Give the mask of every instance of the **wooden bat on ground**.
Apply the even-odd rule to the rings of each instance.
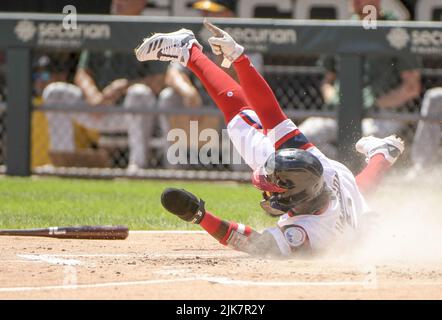
[[[128,238],[129,231],[126,226],[72,226],[68,227],[55,227],[32,229],[0,229],[0,236],[23,236],[46,237],[69,239],[92,239],[115,240],[122,240]]]

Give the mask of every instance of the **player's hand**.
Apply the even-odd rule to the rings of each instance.
[[[126,79],[116,79],[103,89],[103,93],[104,99],[105,104],[112,104],[116,102],[119,98],[125,94],[129,85],[129,81]]]
[[[94,107],[108,105],[110,104],[105,98],[103,94],[101,92],[97,92],[97,93],[90,96],[86,101],[90,106]],[[94,121],[100,121],[104,116],[104,114],[102,113],[93,113],[92,112],[91,117]]]
[[[322,88],[323,99],[326,104],[331,104],[336,98],[336,90],[334,86],[329,84],[325,84]]]
[[[229,68],[236,59],[241,56],[244,51],[244,47],[236,43],[235,41],[228,33],[212,24],[205,19],[204,22],[205,27],[214,35],[208,39],[210,45],[213,53],[217,55],[223,55],[224,59],[222,63],[222,67]]]
[[[104,99],[104,97],[102,93],[100,92],[98,92],[86,98],[86,103],[87,101],[88,105],[95,107],[101,105],[103,105]]]

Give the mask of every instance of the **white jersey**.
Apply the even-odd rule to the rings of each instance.
[[[279,228],[283,230],[290,226],[299,226],[306,232],[311,248],[315,251],[321,251],[329,247],[334,244],[344,244],[356,236],[356,231],[358,227],[358,223],[362,215],[369,212],[369,208],[358,188],[354,177],[350,170],[342,164],[328,158],[321,152],[315,146],[307,150],[317,157],[323,166],[325,183],[331,189],[333,194],[332,199],[327,209],[322,213],[318,215],[302,215],[290,217],[286,214],[281,217],[278,223]]]
[[[349,169],[342,164],[326,157],[320,150],[313,146],[306,149],[318,158],[323,166],[325,183],[332,191],[334,195],[326,211],[318,215],[302,215],[290,217],[286,214],[281,217],[278,223],[278,227],[266,229],[276,240],[282,253],[288,255],[291,251],[291,247],[295,247],[304,241],[303,237],[304,231],[307,236],[311,247],[316,252],[330,247],[334,243],[350,242],[353,237],[358,226],[361,216],[369,211],[368,207],[356,184],[355,178]],[[258,117],[253,110],[244,110],[232,119],[227,126],[231,141],[246,162],[253,170],[263,165],[270,155],[275,152],[274,146],[284,137],[297,130],[297,126],[289,119],[282,122],[271,131],[266,134],[261,130],[262,126]],[[288,230],[291,226],[300,227]]]

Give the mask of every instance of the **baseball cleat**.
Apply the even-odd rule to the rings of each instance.
[[[163,191],[161,198],[161,202],[164,208],[170,212],[176,215],[183,220],[196,224],[199,224],[205,214],[204,201],[198,198],[191,193],[183,189],[168,188]]]
[[[201,50],[202,47],[195,38],[194,34],[191,30],[185,29],[181,29],[171,33],[157,33],[148,38],[144,39],[143,43],[138,46],[135,50],[136,58],[140,61],[158,60],[161,61],[173,61],[178,62],[184,66],[186,66],[190,56],[190,49],[195,43]]]
[[[393,164],[404,150],[404,143],[402,139],[394,135],[392,135],[382,139],[371,136],[361,138],[356,144],[356,150],[366,156],[366,161],[367,161],[376,154],[383,154],[386,160]]]

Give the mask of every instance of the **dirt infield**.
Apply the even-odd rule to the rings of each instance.
[[[368,265],[340,259],[290,260],[272,260],[256,259],[223,247],[205,233],[173,232],[134,232],[124,241],[97,241],[63,240],[44,238],[2,237],[0,257],[0,299],[442,299],[442,265],[437,263],[421,265],[413,263],[394,262]]]

